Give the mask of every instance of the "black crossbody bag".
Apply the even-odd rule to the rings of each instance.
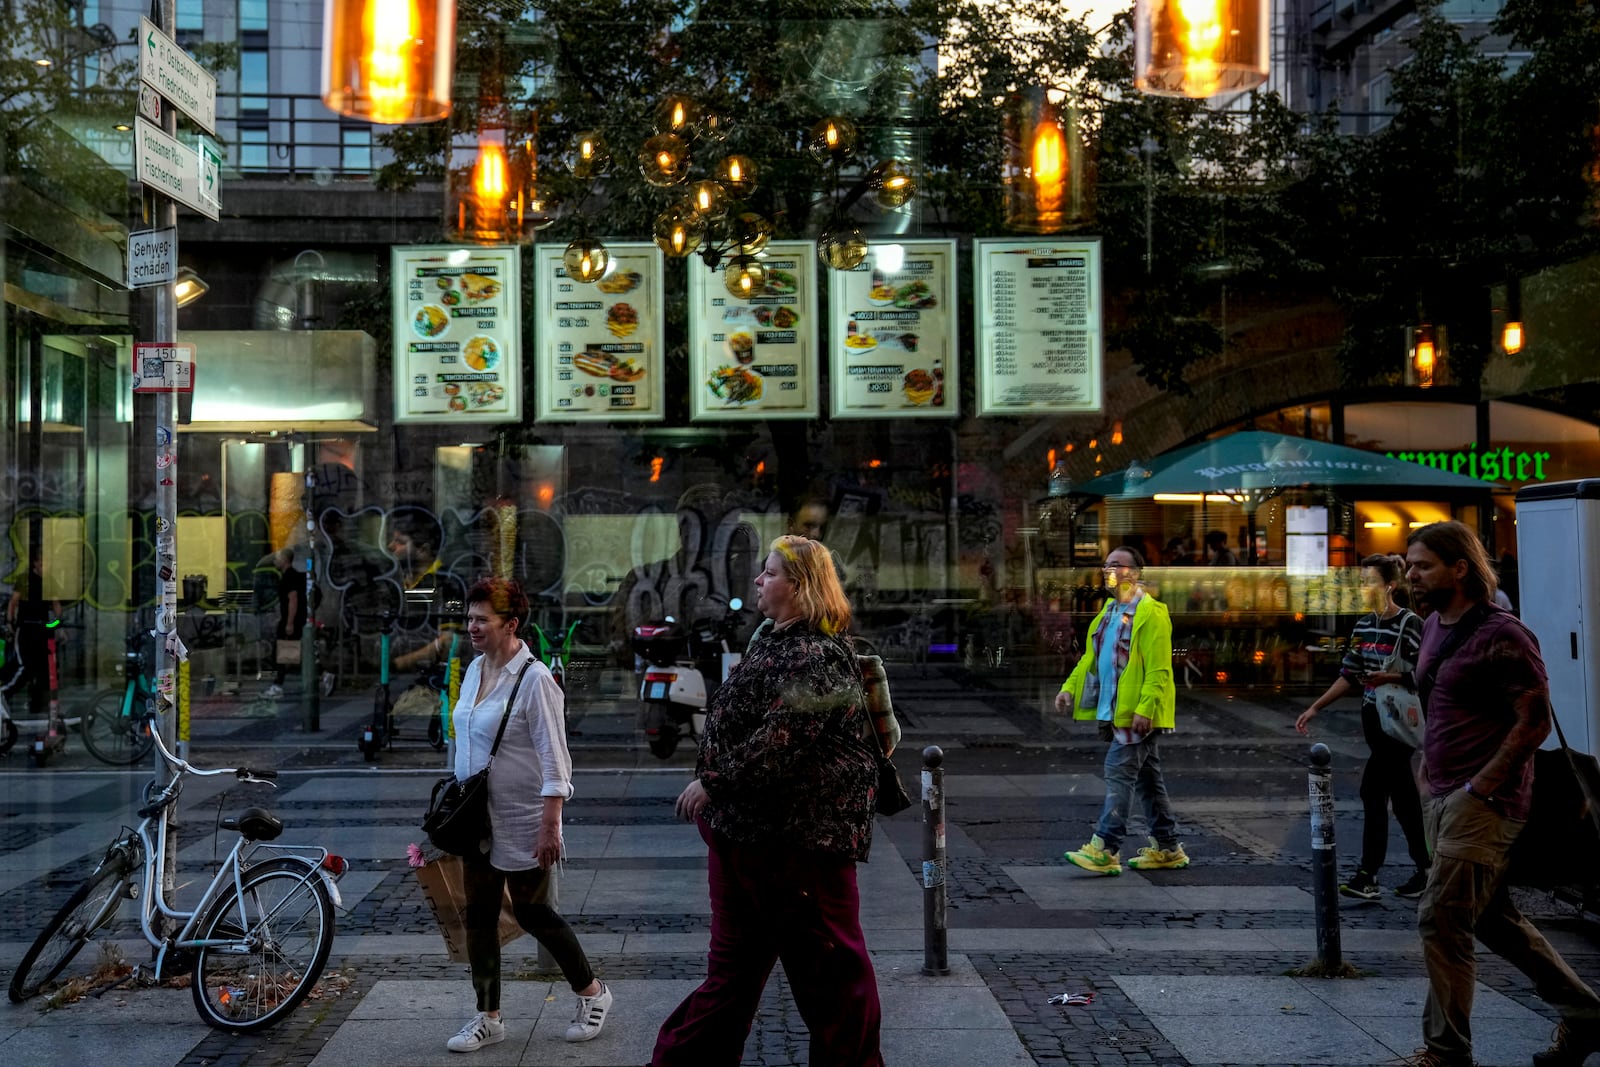
[[[435,783],[421,828],[434,846],[445,852],[465,857],[487,855],[492,838],[488,806],[488,776],[502,739],[524,677],[533,662],[531,656],[518,675],[503,713],[487,763],[482,770],[460,781],[453,774]]]

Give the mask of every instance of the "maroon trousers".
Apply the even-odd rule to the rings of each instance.
[[[714,832],[701,820],[699,829],[709,848],[708,868],[712,918],[707,978],[668,1018],[659,1032],[650,1067],[734,1067],[738,1064],[772,966],[781,959],[798,1008],[811,1036],[809,1063],[814,1067],[884,1067],[879,1045],[881,1015],[875,976],[859,923],[859,903],[854,862],[835,855],[737,844]]]

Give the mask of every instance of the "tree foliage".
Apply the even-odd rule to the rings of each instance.
[[[1393,381],[1402,367],[1401,328],[1424,319],[1449,324],[1458,378],[1473,382],[1489,351],[1485,287],[1513,273],[1590,249],[1596,106],[1600,91],[1600,30],[1592,4],[1558,8],[1542,0],[1509,0],[1499,27],[1534,56],[1510,74],[1425,1],[1410,35],[1414,55],[1392,72],[1395,115],[1375,136],[1341,134],[1338,116],[1293,114],[1274,93],[1251,93],[1222,104],[1152,97],[1133,91],[1130,16],[1096,28],[1044,0],[998,5],[970,0],[852,0],[843,4],[782,0],[755,7],[723,0],[481,0],[463,5],[457,107],[448,122],[383,134],[396,160],[379,178],[390,186],[442,175],[450,137],[474,132],[481,97],[500,95],[535,120],[541,174],[572,207],[548,235],[557,240],[586,228],[614,237],[648,238],[653,217],[682,193],[653,189],[640,179],[633,155],[652,131],[652,109],[668,92],[688,92],[730,123],[725,142],[694,146],[699,177],[712,158],[737,151],[758,160],[762,185],[747,206],[772,218],[780,236],[815,236],[835,206],[836,185],[860,171],[830,172],[804,151],[804,133],[822,115],[847,114],[866,131],[862,159],[909,156],[919,181],[917,224],[930,237],[1004,234],[1003,127],[1009,100],[1022,89],[1044,88],[1076,108],[1092,174],[1094,213],[1081,229],[1104,240],[1109,343],[1128,350],[1146,380],[1182,393],[1195,362],[1222,351],[1224,287],[1271,302],[1329,293],[1346,312],[1345,369],[1350,383]],[[581,182],[569,172],[574,133],[599,129],[613,148],[612,168],[597,182]],[[855,218],[871,238],[879,218],[858,204]]]

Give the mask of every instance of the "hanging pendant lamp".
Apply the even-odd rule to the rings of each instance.
[[[1085,163],[1076,110],[1065,102],[1053,102],[1044,88],[1031,88],[1015,94],[1007,107],[1006,159],[1002,177],[1006,192],[1006,224],[1009,229],[1029,233],[1051,234],[1060,232],[1070,224],[1083,221],[1089,213],[1085,193]]]
[[[382,124],[410,124],[436,121],[450,115],[455,43],[456,0],[324,0],[323,70],[322,97],[326,105],[339,114]]]
[[[1270,11],[1267,0],[1137,0],[1135,7],[1135,87],[1150,94],[1202,98],[1252,89],[1266,82],[1269,71]]]

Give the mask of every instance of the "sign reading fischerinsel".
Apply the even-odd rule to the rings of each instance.
[[[397,247],[392,250],[395,422],[487,423],[520,421],[522,389],[520,339],[520,252],[517,246],[444,246]]]
[[[1014,240],[980,240],[975,242],[975,306],[978,415],[1102,412],[1103,408],[1103,364],[1101,243],[1099,239],[1039,238]]]
[[[144,118],[134,117],[135,173],[138,180],[153,191],[177,201],[214,220],[219,218],[219,202],[215,186],[217,172],[214,161],[207,160],[203,150],[190,148]]]
[[[948,417],[958,415],[958,329],[955,311],[956,243],[944,240],[912,240],[870,244],[867,258],[854,270],[833,272],[830,279],[830,323],[831,411],[834,417]]]
[[[652,243],[607,243],[611,267],[597,283],[580,283],[568,276],[563,265],[563,244],[539,245],[534,250],[535,296],[538,318],[535,370],[535,405],[539,421],[658,421],[664,419],[663,344],[663,253]]]
[[[818,415],[817,292],[817,255],[814,241],[769,242],[760,259],[767,278],[762,292],[750,298],[732,296],[727,290],[722,269],[709,270],[697,259],[689,259],[689,384],[692,421],[810,418]]]

